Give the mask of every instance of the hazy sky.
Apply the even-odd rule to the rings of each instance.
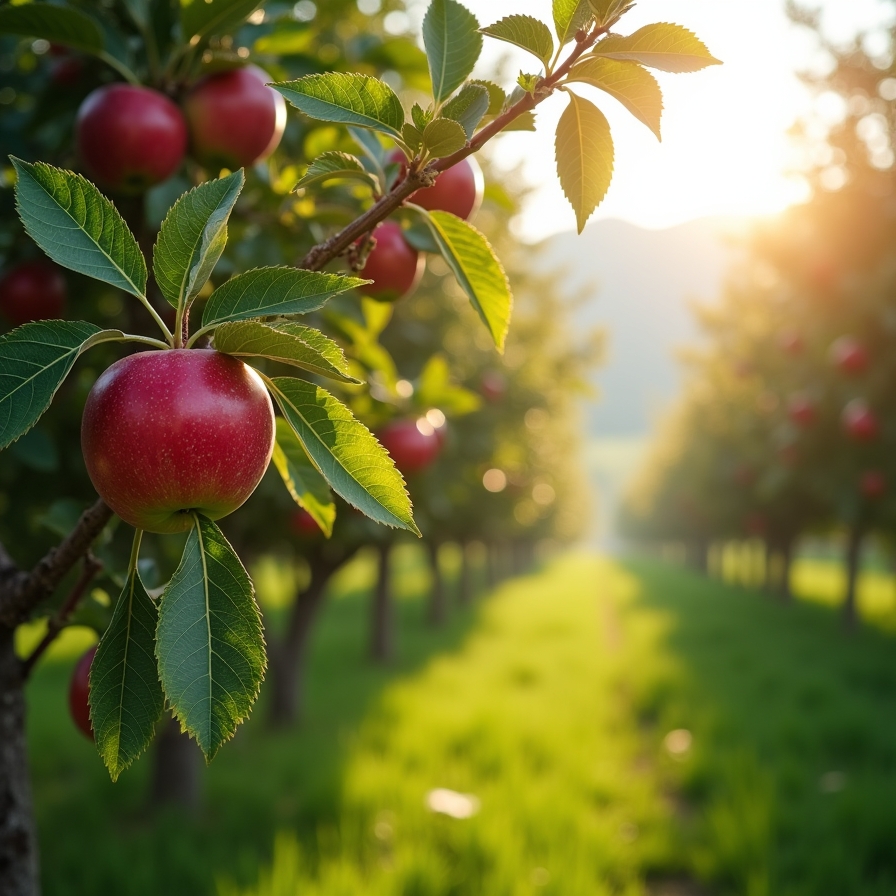
[[[620,22],[619,33],[628,33],[649,22],[670,21],[692,29],[725,64],[692,74],[657,73],[665,96],[662,143],[609,96],[585,87],[582,93],[597,101],[611,122],[616,150],[616,169],[610,191],[595,216],[622,218],[649,228],[664,227],[709,214],[765,214],[777,211],[802,196],[799,183],[786,178],[785,171],[792,159],[785,131],[801,113],[811,108],[813,99],[793,73],[820,60],[808,33],[789,25],[783,11],[784,0],[639,0],[637,7]],[[567,101],[558,95],[540,106],[537,134],[508,134],[493,141],[493,157],[504,166],[525,159],[525,173],[538,188],[522,220],[522,236],[532,239],[574,228],[575,220],[554,174],[553,137],[555,124]],[[879,22],[892,5],[884,0],[822,0],[828,34],[845,39],[859,28]],[[484,25],[512,13],[527,13],[549,21],[550,0],[463,0]],[[535,58],[486,37],[486,49],[478,74],[490,73],[502,55],[509,56],[504,86],[509,87],[520,68],[535,71]],[[421,0],[410,8],[416,25],[427,5]]]

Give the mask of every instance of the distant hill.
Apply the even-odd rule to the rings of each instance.
[[[673,354],[678,347],[698,342],[699,335],[688,301],[710,302],[717,298],[729,265],[738,257],[737,243],[731,236],[743,231],[747,223],[741,219],[705,218],[663,230],[647,230],[620,220],[601,220],[589,225],[581,236],[571,233],[556,235],[545,242],[540,264],[549,269],[560,269],[572,294],[585,289],[591,296],[576,314],[583,325],[605,327],[608,337],[607,361],[595,378],[602,394],[590,416],[589,433],[592,438],[645,436],[658,415],[679,392],[682,374]]]

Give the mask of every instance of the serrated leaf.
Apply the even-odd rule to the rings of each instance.
[[[103,330],[91,323],[66,321],[41,321],[26,324],[0,337],[0,449],[4,448],[28,431],[48,408],[54,395],[81,353],[100,342],[120,340],[125,335],[117,330]]]
[[[455,121],[461,125],[468,140],[472,137],[477,127],[490,108],[490,95],[488,89],[483,84],[475,83],[468,83],[450,100],[442,108],[441,114],[443,118]],[[501,90],[502,104],[504,94]]]
[[[629,36],[609,35],[595,45],[592,52],[596,56],[632,61],[668,72],[679,73],[695,72],[708,66],[722,63],[711,55],[703,42],[691,31],[681,26],[667,23],[646,25]]]
[[[536,114],[532,111],[526,111],[514,118],[507,126],[503,128],[502,133],[513,131],[527,131],[532,132],[536,130]]]
[[[543,62],[546,69],[550,64],[554,50],[552,35],[548,26],[539,20],[529,15],[515,14],[503,18],[494,24],[484,28],[480,29],[482,33],[499,40],[513,44],[530,53]]]
[[[489,100],[489,104],[486,114],[490,117],[500,114],[504,109],[507,98],[505,91],[498,85],[488,80],[475,79],[468,82],[472,85],[476,85],[484,87],[487,91]]]
[[[420,534],[413,520],[410,500],[405,489],[403,480],[389,455],[365,426],[356,419],[346,407],[327,391],[310,383],[290,378],[277,378],[268,381],[275,400],[310,458],[333,490],[349,503],[377,522]]]
[[[240,25],[262,4],[263,0],[180,0],[180,8],[181,30],[185,43],[195,43],[212,35],[230,34]]]
[[[28,234],[51,258],[62,266],[110,284],[137,296],[145,296],[147,272],[144,258],[135,238],[112,203],[82,176],[40,162],[33,164],[11,157],[17,176],[15,191],[17,210]]]
[[[331,536],[336,514],[336,507],[329,487],[308,456],[288,422],[283,417],[277,417],[276,440],[272,459],[287,489],[295,502],[309,513],[327,537]]]
[[[227,242],[227,222],[244,183],[244,173],[240,170],[224,178],[203,183],[179,198],[170,209],[162,223],[159,235],[153,250],[153,268],[157,283],[165,299],[175,308],[188,308],[195,296],[206,283]]]
[[[598,88],[610,94],[626,107],[636,118],[642,122],[661,140],[660,128],[663,105],[662,94],[658,83],[652,75],[636,63],[616,60],[608,58],[586,57],[573,66],[567,78],[567,82],[582,82]]]
[[[90,670],[89,702],[91,719],[96,745],[113,781],[145,750],[153,737],[156,724],[164,709],[164,698],[154,650],[158,615],[157,607],[148,594],[135,567],[131,573],[115,606],[112,619],[100,642]]]
[[[286,267],[269,267],[256,269],[234,276],[215,290],[209,298],[203,314],[202,327],[207,328],[224,322],[278,315],[304,314],[319,309],[333,296],[371,282],[359,278]]]
[[[447,212],[435,211],[424,215],[445,260],[491,334],[497,348],[502,353],[511,315],[513,301],[508,279],[500,262],[485,236],[469,223]]]
[[[431,0],[422,27],[424,44],[429,66],[434,98],[439,105],[452,94],[466,79],[472,71],[482,50],[482,39],[476,17],[455,0]]]
[[[428,123],[432,120],[433,116],[432,112],[423,109],[418,103],[414,103],[411,112],[411,116],[415,127],[422,132]]]
[[[577,32],[584,27],[592,15],[588,0],[553,0],[552,9],[555,30],[561,47],[573,39]]]
[[[372,186],[377,186],[376,180],[364,167],[358,158],[350,154],[337,151],[329,151],[319,156],[311,163],[303,176],[296,184],[296,188],[305,188],[313,184],[320,183],[336,178],[345,178],[358,179]]]
[[[239,357],[263,357],[301,368],[316,374],[346,383],[359,384],[360,381],[350,375],[346,358],[340,347],[318,330],[298,324],[289,323],[272,326],[255,321],[240,321],[221,325],[215,330],[214,343],[216,350]]]
[[[402,138],[407,147],[416,155],[423,144],[423,134],[416,126],[410,123],[405,123],[402,129]],[[397,164],[395,168],[397,177],[398,168]]]
[[[447,119],[439,118],[429,123],[423,133],[423,143],[430,156],[434,158],[442,158],[450,155],[465,147],[467,138],[464,129],[458,122]]]
[[[628,11],[635,4],[629,0],[590,0],[590,5],[595,17],[597,24],[605,28],[612,27],[624,13]]]
[[[609,124],[601,111],[591,103],[569,92],[570,102],[559,120],[556,133],[555,148],[558,174],[562,188],[576,214],[578,232],[581,233],[589,217],[605,196],[612,178],[614,153]]]
[[[169,703],[183,728],[196,739],[207,760],[211,760],[221,745],[233,736],[237,727],[248,715],[257,696],[266,666],[265,649],[260,616],[251,582],[239,559],[214,522],[194,514],[195,525],[189,533],[181,562],[161,597],[156,642],[156,653],[161,681]]]
[[[310,117],[318,120],[371,129],[399,138],[405,119],[400,100],[393,90],[384,82],[370,76],[350,73],[331,72],[324,74],[311,74],[294,81],[271,84],[295,107]]]
[[[30,3],[23,5],[4,5],[0,10],[0,33],[18,35],[42,39],[98,56],[104,50],[104,41],[101,29],[93,19],[76,9],[45,3]]]

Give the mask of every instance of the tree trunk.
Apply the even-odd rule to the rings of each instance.
[[[370,653],[373,660],[382,663],[388,662],[393,658],[395,649],[394,612],[391,596],[390,565],[391,544],[386,543],[378,546],[378,574],[372,604]]]
[[[855,524],[849,528],[846,559],[846,571],[847,577],[845,601],[843,607],[842,619],[843,627],[848,631],[854,630],[858,624],[857,597],[857,587],[861,556],[861,551],[864,533],[862,528],[859,524]]]
[[[427,616],[428,621],[432,626],[440,627],[445,623],[447,614],[446,601],[446,595],[440,563],[440,545],[434,541],[428,541],[425,546],[428,554],[431,573],[431,582]]]
[[[459,545],[460,549],[460,562],[458,582],[458,601],[459,605],[464,606],[469,605],[472,599],[473,593],[473,588],[471,562],[469,546],[462,541]]]
[[[270,639],[268,652],[270,665],[268,680],[271,696],[269,720],[273,726],[284,727],[300,719],[303,711],[305,670],[310,633],[324,599],[327,584],[340,563],[330,563],[317,556],[312,556],[309,560],[311,575],[307,588],[297,595],[291,611],[285,636],[280,644]]]
[[[191,813],[198,811],[201,802],[203,761],[200,748],[187,734],[181,732],[180,723],[173,717],[165,721],[155,743],[150,799],[153,805],[175,805]]]
[[[38,855],[27,755],[24,688],[21,670],[21,662],[14,652],[14,629],[0,626],[0,896],[39,896]]]

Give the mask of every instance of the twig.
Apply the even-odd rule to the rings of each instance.
[[[84,556],[82,572],[62,606],[58,611],[49,621],[45,635],[29,656],[23,661],[21,669],[23,681],[29,677],[39,659],[64,628],[69,618],[83,597],[90,584],[103,567],[102,562],[89,550]]]

